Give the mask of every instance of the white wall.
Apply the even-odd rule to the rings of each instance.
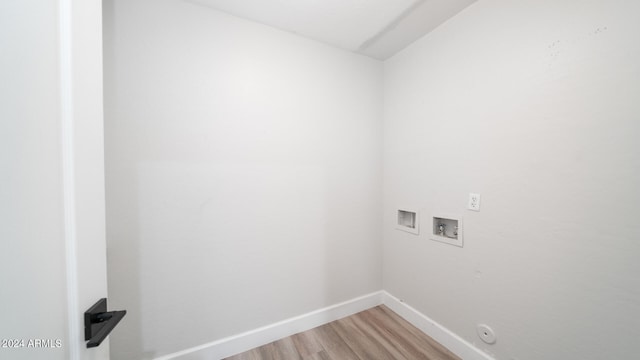
[[[480,1],[384,64],[384,77],[379,63],[183,1],[105,1],[106,133],[110,301],[113,308],[126,307],[130,312],[112,338],[113,358],[150,358],[233,335],[382,288],[500,359],[582,359],[629,358],[640,352],[640,302],[639,227],[633,205],[640,202],[640,152],[637,145],[640,83],[637,5],[621,1]],[[419,237],[393,229],[397,206],[463,215],[465,222],[464,249],[428,240],[424,229]],[[384,117],[384,219],[379,217],[381,113]],[[496,345],[483,345],[474,333],[476,323],[488,323],[499,335]],[[482,193],[481,213],[465,210],[468,192]],[[384,265],[379,247],[381,222],[384,226]]]
[[[65,271],[65,249],[62,210],[62,159],[60,142],[58,42],[57,36],[58,20],[57,3],[49,1],[32,0],[0,3],[0,79],[0,224],[0,339],[20,339],[25,341],[25,347],[16,349],[0,348],[0,359],[68,359],[68,352]],[[60,339],[64,348],[47,349],[26,347],[29,339]]]
[[[115,308],[124,307],[130,312],[111,338],[113,359],[150,358],[196,346],[381,289],[381,169],[382,63],[256,24],[235,18],[187,1],[116,0],[105,2],[105,106],[108,256],[110,305]]]
[[[385,63],[384,148],[384,289],[500,359],[630,359],[640,354],[640,252],[638,211],[640,175],[640,121],[640,41],[639,3],[626,1],[516,1],[482,0]],[[429,240],[424,232],[419,237],[394,229],[396,207],[421,208],[426,215],[435,211],[463,215],[465,223],[465,247],[461,248]],[[474,331],[477,323],[488,323],[497,333],[498,341],[493,347],[480,342]],[[468,192],[481,193],[481,212],[465,210]]]
[[[64,1],[29,0],[0,3],[0,121],[0,340],[0,359],[30,360],[109,359],[108,339],[99,348],[87,349],[83,329],[83,313],[99,299],[107,296],[104,215],[103,130],[102,105],[101,0]],[[3,340],[17,340],[19,345],[16,349]]]

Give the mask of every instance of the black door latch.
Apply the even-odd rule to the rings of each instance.
[[[87,348],[98,347],[103,341],[126,314],[126,310],[107,312],[107,298],[102,298],[84,313],[85,337],[85,341],[88,341]]]

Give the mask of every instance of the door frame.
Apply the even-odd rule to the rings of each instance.
[[[84,312],[101,298],[107,298],[104,168],[104,152],[102,62],[102,0],[58,0],[59,69],[60,89],[60,120],[61,138],[64,234],[67,308],[68,357],[72,360],[109,360],[109,343],[107,339],[100,347],[87,349],[84,339]]]

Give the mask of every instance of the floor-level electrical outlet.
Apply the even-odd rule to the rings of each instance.
[[[480,194],[470,193],[469,196],[468,205],[468,209],[471,210],[476,211],[480,211]]]

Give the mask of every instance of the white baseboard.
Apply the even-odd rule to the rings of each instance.
[[[295,317],[256,329],[195,347],[159,357],[154,360],[201,360],[222,359],[316,327],[343,318],[379,305],[384,304],[400,316],[444,346],[459,357],[465,360],[494,360],[493,358],[446,328],[385,291],[379,291]]]
[[[493,358],[451,331],[390,294],[382,290],[383,304],[403,318],[441,344],[463,360],[494,360]]]
[[[203,360],[222,359],[269,343],[325,324],[354,314],[382,304],[383,292],[379,291],[353,299],[305,314],[256,329],[195,347],[159,357],[154,360]]]

